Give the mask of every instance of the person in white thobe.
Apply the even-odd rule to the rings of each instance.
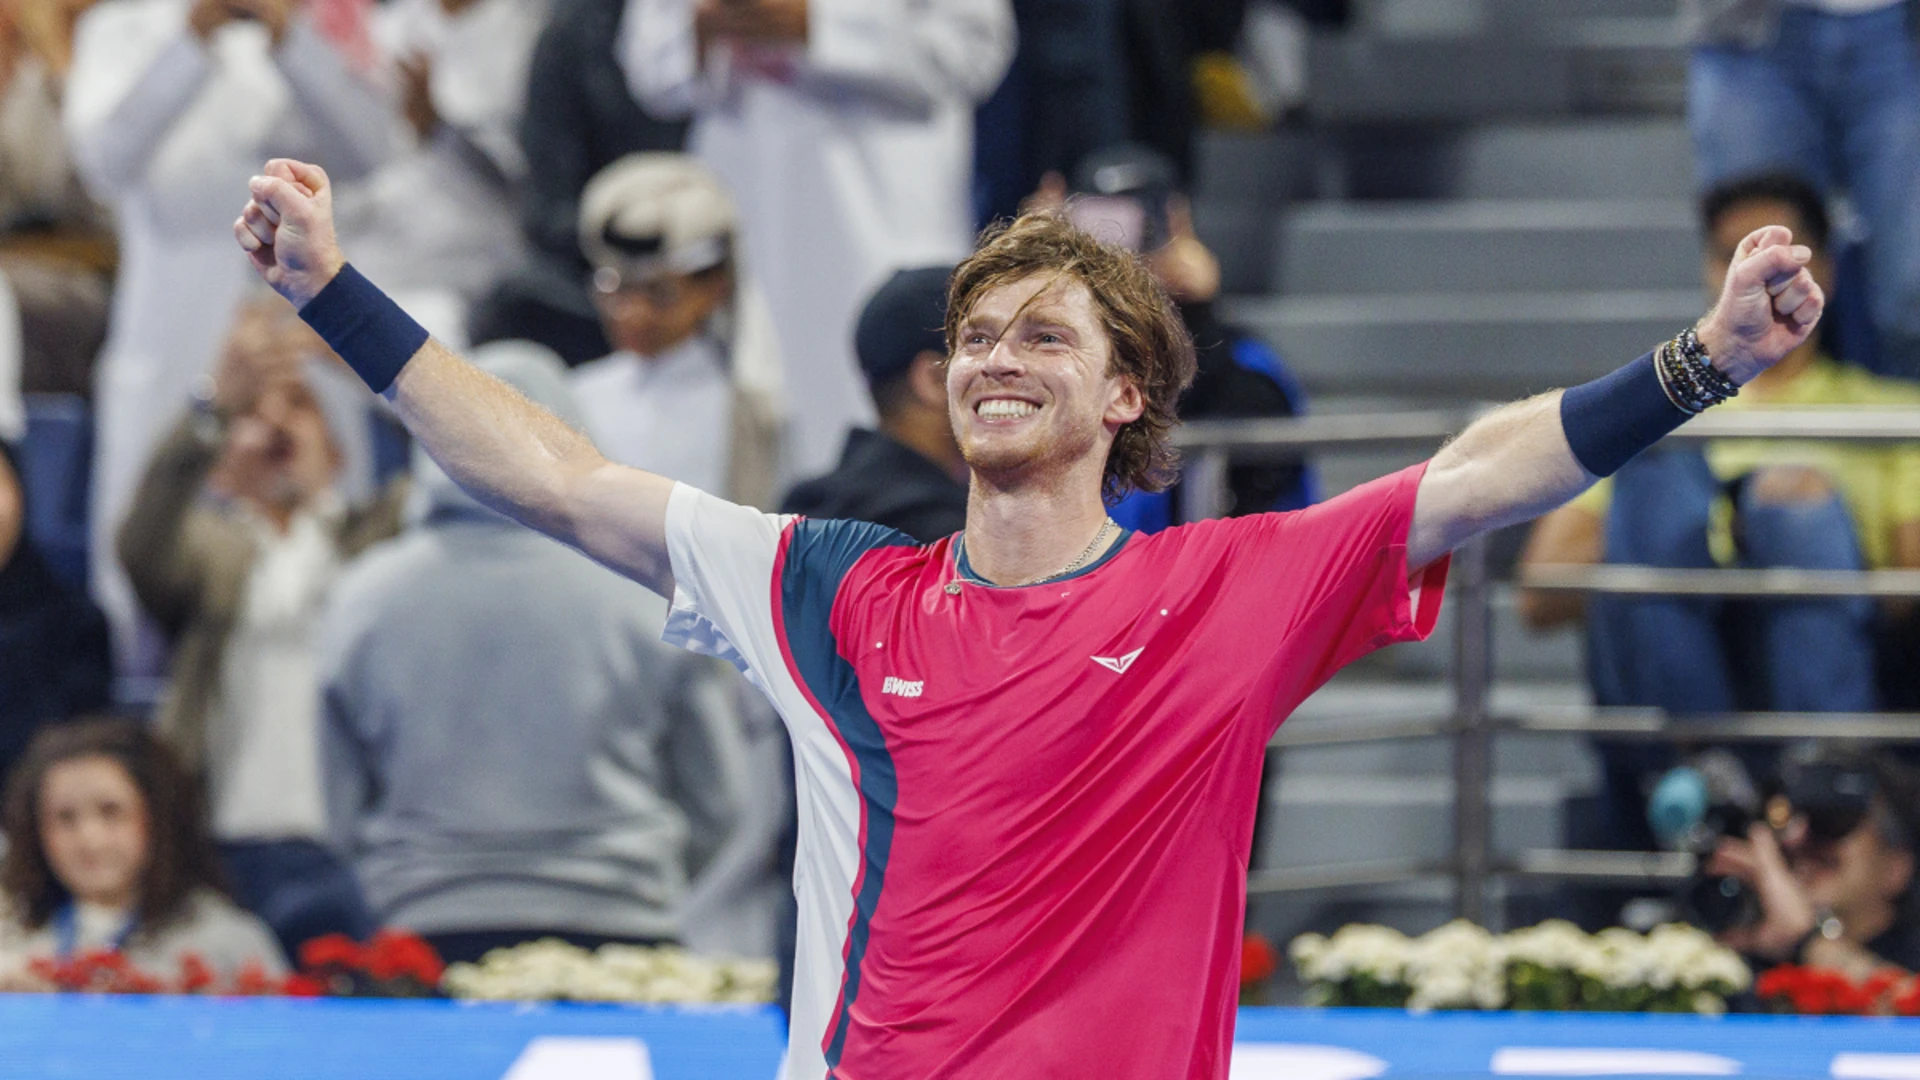
[[[834,464],[848,429],[873,423],[871,403],[852,356],[852,327],[863,299],[895,268],[957,260],[970,249],[973,108],[997,87],[1012,58],[1016,33],[1009,0],[628,0],[620,59],[636,96],[655,115],[694,115],[689,148],[719,174],[739,203],[743,231],[769,304],[787,368],[791,447],[785,480],[825,472]]]
[[[382,53],[393,62],[406,116],[415,137],[411,148],[395,157],[367,183],[339,193],[336,221],[344,242],[355,252],[356,266],[432,329],[436,318],[461,330],[452,340],[462,342],[468,305],[525,256],[516,195],[529,167],[517,138],[534,47],[547,19],[547,0],[394,0],[381,10],[373,29]]]
[[[596,174],[582,193],[578,227],[582,252],[593,267],[594,299],[613,353],[575,368],[570,377],[587,432],[611,461],[705,484],[735,501],[770,509],[778,492],[776,471],[787,450],[784,363],[761,295],[741,251],[737,208],[714,173],[686,154],[640,153],[621,158]]]
[[[609,460],[649,470],[766,510],[774,506],[776,463],[783,457],[782,360],[737,237],[738,211],[712,172],[685,154],[644,153],[625,156],[597,173],[582,193],[578,227],[581,249],[594,269],[594,295],[605,332],[617,351],[573,369],[570,381],[582,426]],[[715,766],[740,777],[737,789],[757,796],[739,805],[730,833],[692,882],[680,916],[682,940],[694,950],[772,957],[781,894],[791,888],[775,859],[789,769],[778,719],[732,670],[721,664],[701,690],[714,722],[737,726],[737,737],[712,742],[735,750]]]
[[[79,20],[64,104],[64,125],[83,179],[115,211],[119,227],[120,263],[109,328],[96,373],[96,440],[93,485],[93,589],[113,624],[123,666],[136,653],[138,608],[113,557],[113,537],[152,447],[207,373],[252,277],[250,266],[232,250],[233,196],[270,156],[294,156],[323,163],[338,181],[364,177],[389,156],[399,133],[388,98],[313,27],[303,9],[292,14],[278,40],[264,19],[227,17],[202,34],[191,24],[195,9],[212,6],[214,0],[104,0]],[[228,8],[270,7],[278,0],[224,0]]]

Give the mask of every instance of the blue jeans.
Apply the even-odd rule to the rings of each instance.
[[[279,941],[290,962],[297,963],[300,943],[330,933],[343,933],[360,942],[368,938],[379,928],[349,867],[321,845],[304,839],[223,843],[218,848],[237,902],[267,924]]]
[[[1791,711],[1871,711],[1878,707],[1874,662],[1875,606],[1867,597],[1739,602],[1716,598],[1596,596],[1589,608],[1590,673],[1598,702],[1608,705],[1657,706],[1676,713],[1728,712],[1746,708]],[[1676,568],[1707,568],[1715,565],[1708,548],[1710,508],[1725,489],[1696,450],[1645,453],[1618,473],[1606,525],[1606,561]],[[1742,565],[1752,568],[1860,570],[1862,562],[1851,519],[1837,496],[1806,503],[1768,504],[1756,500],[1744,484],[1734,489]]]
[[[1596,700],[1601,705],[1660,707],[1677,714],[1726,712],[1741,709],[1812,711],[1872,710],[1878,705],[1874,666],[1874,605],[1866,598],[1747,601],[1710,598],[1595,595],[1588,605],[1589,672]],[[1683,568],[1712,568],[1708,537],[1713,505],[1728,493],[1697,450],[1650,450],[1618,472],[1606,526],[1607,562]],[[1733,490],[1743,566],[1857,570],[1861,563],[1851,519],[1837,498],[1787,505],[1762,504],[1741,484]],[[1602,769],[1601,789],[1567,807],[1567,843],[1574,848],[1649,850],[1655,842],[1646,820],[1646,784],[1678,760],[1671,746],[1601,741],[1595,743]],[[1631,889],[1586,896],[1578,910],[1582,925],[1609,925]],[[1758,746],[1742,756],[1757,778],[1772,771],[1772,751]]]
[[[1909,4],[1858,15],[1832,15],[1796,5],[1784,5],[1775,42],[1758,50],[1709,45],[1694,49],[1689,74],[1689,121],[1703,185],[1763,170],[1795,171],[1824,191],[1847,192],[1867,229],[1859,280],[1847,280],[1845,259],[1827,327],[1829,347],[1839,355],[1887,374],[1920,376],[1920,182],[1920,68],[1909,32]],[[1848,340],[1848,307],[1863,300],[1879,343],[1871,360]]]

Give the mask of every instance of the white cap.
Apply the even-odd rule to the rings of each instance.
[[[578,227],[582,251],[596,267],[615,267],[625,278],[642,278],[665,273],[694,273],[720,265],[730,258],[737,221],[735,205],[717,176],[690,155],[670,153],[649,153],[624,156],[595,175],[582,194]]]

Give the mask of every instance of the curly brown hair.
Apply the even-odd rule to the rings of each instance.
[[[158,932],[185,913],[190,896],[200,888],[223,889],[216,856],[204,822],[197,786],[181,769],[171,752],[140,723],[125,719],[89,718],[43,728],[34,738],[7,780],[3,827],[10,842],[0,866],[0,884],[18,917],[29,929],[43,926],[72,897],[52,872],[40,841],[40,794],[47,772],[60,763],[96,756],[110,759],[123,766],[144,798],[149,822],[149,859],[139,892],[140,936]]]
[[[1140,390],[1146,406],[1141,417],[1121,428],[1107,454],[1101,491],[1110,504],[1132,491],[1162,491],[1176,479],[1179,454],[1170,444],[1170,430],[1178,423],[1177,402],[1194,377],[1196,362],[1192,341],[1174,304],[1137,254],[1102,242],[1073,225],[1061,211],[1041,211],[997,223],[984,232],[974,253],[956,268],[950,286],[945,329],[949,356],[956,350],[959,330],[977,302],[990,291],[1040,273],[1072,278],[1087,287],[1112,346],[1108,372],[1128,379]]]

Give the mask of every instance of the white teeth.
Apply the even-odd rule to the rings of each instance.
[[[1029,402],[1006,399],[990,399],[980,402],[976,407],[976,411],[981,417],[989,419],[1005,419],[1025,417],[1038,411],[1038,406]]]

